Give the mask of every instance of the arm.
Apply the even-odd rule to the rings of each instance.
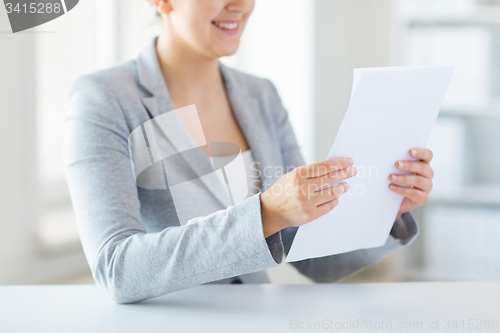
[[[387,240],[386,244],[381,247],[370,249],[364,249],[336,255],[326,257],[309,259],[290,263],[303,274],[318,282],[331,282],[353,274],[381,260],[390,253],[411,243],[418,234],[418,226],[411,211],[402,215],[395,223]],[[305,164],[288,118],[288,113],[284,108],[280,98],[273,84],[267,80],[274,94],[277,116],[277,130],[279,134],[282,154],[285,168],[293,168],[301,166]],[[298,228],[289,227],[281,231],[280,239],[283,243],[286,255],[288,253]],[[275,236],[277,242],[279,237]]]
[[[67,106],[67,119],[65,139],[65,168],[84,251],[97,284],[103,287],[117,303],[135,302],[204,283],[237,275],[264,270],[278,265],[272,254],[281,262],[282,253],[271,253],[263,234],[259,196],[254,196],[229,208],[201,218],[196,218],[198,223],[169,227],[158,233],[147,233],[141,219],[137,188],[130,163],[127,138],[130,132],[120,107],[112,94],[95,79],[88,76],[77,78],[70,91]]]

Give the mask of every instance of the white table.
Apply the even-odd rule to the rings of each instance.
[[[205,285],[174,293],[132,305],[117,305],[97,286],[0,286],[0,333],[21,332],[80,332],[91,333],[132,332],[136,333],[165,332],[250,332],[342,331],[367,332],[385,331],[402,332],[459,332],[468,331],[466,326],[475,327],[469,331],[500,332],[500,283],[425,282],[419,283],[329,284],[309,285]],[[308,324],[314,326],[316,321],[316,330],[306,329]],[[433,326],[438,325],[438,329],[429,329],[430,322]],[[491,327],[494,319],[498,325]],[[488,319],[490,329],[485,328]],[[458,328],[453,327],[455,319]]]

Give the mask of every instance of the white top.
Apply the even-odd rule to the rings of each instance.
[[[218,169],[216,173],[224,187],[227,189],[228,185],[225,180],[224,175],[225,172],[229,183],[229,187],[235,204],[243,200],[247,197],[258,193],[261,188],[261,181],[259,176],[260,172],[257,164],[251,150],[250,149],[237,155],[232,155],[212,157],[213,161],[220,165],[226,165],[223,173]],[[241,154],[241,158],[237,156]]]

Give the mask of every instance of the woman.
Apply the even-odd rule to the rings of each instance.
[[[72,86],[67,103],[66,171],[84,250],[95,279],[118,304],[134,302],[205,283],[263,283],[268,281],[263,270],[279,265],[290,248],[297,228],[334,209],[340,196],[349,189],[343,183],[324,189],[328,185],[356,175],[351,158],[340,157],[305,166],[284,108],[272,83],[231,69],[219,63],[218,58],[236,53],[246,22],[254,7],[254,0],[150,0],[162,17],[161,32],[135,59],[105,70],[79,77]],[[175,114],[173,110],[192,104],[196,106],[206,142],[232,142],[259,164],[259,169],[278,168],[291,171],[281,176],[273,172],[260,173],[261,191],[227,208],[218,198],[222,194],[204,186],[214,179],[198,183],[174,204],[170,179],[164,189],[147,189],[137,185],[129,148],[131,134],[136,128],[146,135],[146,123],[161,116]],[[331,282],[354,273],[407,244],[416,236],[418,229],[410,210],[425,203],[432,186],[431,151],[415,147],[410,153],[417,161],[395,161],[398,169],[412,174],[397,176],[398,184],[390,184],[391,190],[405,197],[385,246],[292,263],[300,272],[318,282]],[[163,133],[167,139],[164,148],[173,154],[194,143],[203,145],[194,119],[180,116],[164,124]],[[180,227],[179,208],[196,216]],[[179,169],[197,168],[193,163]]]

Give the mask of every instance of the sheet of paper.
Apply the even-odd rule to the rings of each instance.
[[[387,176],[392,173],[401,173],[395,166],[395,162],[400,159],[413,160],[407,152],[414,147],[426,147],[426,145],[453,74],[453,66],[433,66],[431,67],[410,67],[366,68],[354,70],[352,94],[349,106],[328,157],[352,157],[358,172],[356,176],[345,181],[351,185],[350,190],[339,198],[339,205],[324,216],[299,228],[287,258],[288,262],[343,253],[359,249],[378,247],[384,245],[388,237],[403,198],[388,188],[390,181]]]

